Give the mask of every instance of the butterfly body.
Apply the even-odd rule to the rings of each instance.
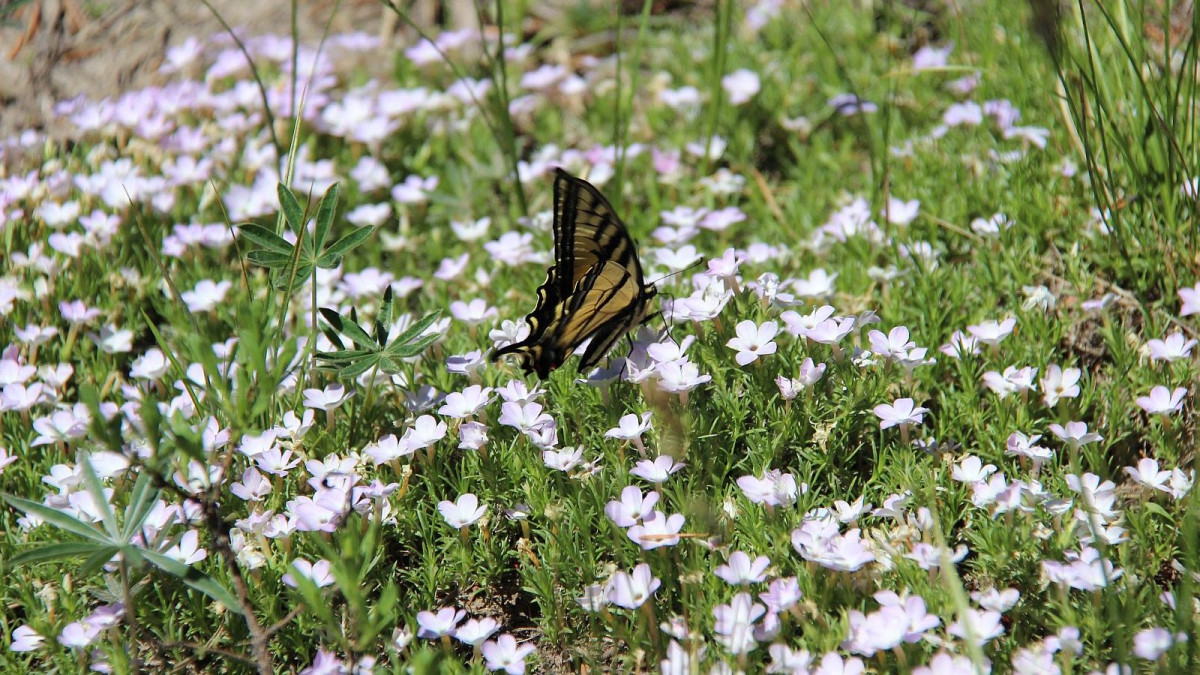
[[[554,184],[554,214],[555,264],[549,268],[546,279],[537,291],[538,300],[534,310],[526,318],[531,334],[524,340],[494,351],[493,360],[508,354],[518,354],[523,369],[544,379],[588,338],[592,340],[581,359],[579,369],[584,372],[594,366],[620,338],[646,320],[657,292],[654,284],[646,284],[632,238],[610,204],[596,188],[586,181],[557,169]]]

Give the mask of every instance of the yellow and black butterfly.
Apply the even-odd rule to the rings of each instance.
[[[537,289],[538,302],[526,319],[531,331],[526,340],[505,346],[492,354],[493,361],[507,354],[518,354],[524,372],[535,372],[543,379],[588,338],[593,338],[579,365],[579,371],[585,372],[594,366],[622,336],[646,320],[657,288],[646,283],[633,241],[608,200],[590,183],[557,168],[554,183],[554,265],[549,268],[546,281]]]

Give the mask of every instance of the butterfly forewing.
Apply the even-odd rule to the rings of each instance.
[[[554,227],[556,265],[561,265],[560,290],[565,297],[584,278],[592,267],[613,260],[641,278],[641,271],[633,243],[625,227],[606,198],[592,185],[559,169],[556,173],[554,192],[555,196]]]

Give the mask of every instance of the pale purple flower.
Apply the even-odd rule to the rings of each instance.
[[[970,598],[984,609],[1003,613],[1015,606],[1020,597],[1020,592],[1014,588],[1008,588],[1001,590],[991,588],[986,591],[973,591]]]
[[[499,624],[496,620],[489,617],[485,617],[481,619],[469,619],[458,627],[453,634],[454,638],[463,643],[472,646],[478,646],[498,630]]]
[[[773,340],[778,332],[778,324],[773,321],[767,321],[760,325],[750,320],[746,320],[738,323],[735,329],[736,337],[732,338],[727,342],[727,346],[738,351],[735,359],[739,365],[744,366],[755,361],[762,356],[776,353],[777,346]]]
[[[952,479],[958,482],[969,484],[979,483],[986,481],[991,474],[996,471],[996,467],[991,464],[983,465],[979,457],[972,455],[967,455],[961,462],[953,467],[952,472]]]
[[[45,638],[39,634],[27,625],[23,624],[12,631],[12,641],[9,647],[11,651],[18,652],[27,652],[34,651],[40,647]]]
[[[845,317],[838,319],[828,319],[821,322],[805,333],[805,337],[814,342],[822,344],[836,345],[853,331],[856,322],[854,317]]]
[[[960,618],[947,627],[947,632],[964,640],[970,638],[981,646],[1004,633],[1004,628],[1001,622],[1002,615],[996,611],[968,609]]]
[[[757,94],[761,87],[760,77],[755,72],[745,69],[740,69],[723,77],[721,81],[723,87],[728,94],[730,105],[739,106],[747,102]]]
[[[1200,282],[1198,282],[1192,287],[1179,289],[1178,295],[1182,303],[1179,316],[1184,317],[1200,313]]]
[[[485,659],[487,668],[494,671],[503,670],[509,675],[523,675],[526,667],[525,659],[535,652],[535,647],[528,643],[518,645],[515,638],[511,635],[506,633],[501,635],[494,641],[489,640],[482,645],[481,652]]]
[[[769,651],[771,661],[766,668],[766,673],[779,674],[806,675],[811,672],[811,668],[813,657],[807,650],[801,649],[793,652],[787,645],[780,643],[770,644]]]
[[[320,589],[331,585],[336,582],[332,572],[331,561],[320,559],[314,563],[298,557],[290,564],[290,571],[283,576],[282,581],[290,587],[294,588],[298,586],[294,573],[311,581]]]
[[[522,403],[516,401],[506,401],[501,407],[501,415],[499,419],[499,424],[516,428],[524,433],[535,431],[555,422],[551,416],[543,412],[543,405],[534,402]]]
[[[939,351],[947,356],[957,359],[962,358],[967,355],[974,355],[979,353],[979,342],[975,337],[956,330],[951,335],[948,343],[939,348]]]
[[[466,611],[450,607],[441,607],[437,612],[423,611],[418,613],[416,618],[419,627],[417,637],[425,639],[437,639],[443,636],[452,634],[458,625],[466,616]]]
[[[713,377],[708,374],[701,375],[696,365],[684,359],[659,364],[655,369],[658,380],[658,387],[664,391],[672,393],[684,393],[710,381]]]
[[[452,502],[445,500],[439,502],[438,509],[447,523],[454,528],[463,528],[476,523],[485,513],[488,507],[479,505],[478,498],[472,493],[465,493]]]
[[[353,396],[353,392],[347,392],[344,386],[339,383],[327,385],[324,389],[307,389],[303,391],[304,398],[303,407],[323,410],[327,412],[336,409]]]
[[[416,419],[412,427],[406,431],[400,442],[414,449],[423,449],[432,445],[446,436],[447,432],[447,426],[445,422],[440,422],[430,415],[422,415]]]
[[[607,430],[604,435],[607,438],[614,438],[623,440],[634,441],[640,448],[641,444],[641,437],[644,433],[652,428],[651,419],[652,413],[646,412],[639,416],[632,413],[621,416],[617,427]]]
[[[1068,367],[1064,370],[1056,364],[1051,364],[1047,368],[1040,382],[1043,393],[1043,401],[1047,407],[1054,407],[1061,398],[1074,398],[1079,396],[1080,392],[1079,382],[1082,374],[1081,369]]]
[[[659,492],[651,491],[643,496],[641,489],[635,486],[627,486],[622,490],[620,500],[613,500],[608,502],[605,508],[605,514],[617,525],[621,527],[630,527],[651,515],[660,498]]]
[[[453,317],[469,326],[475,326],[490,320],[494,320],[498,315],[498,309],[488,305],[487,301],[481,298],[476,298],[469,302],[455,301],[450,304],[450,310]]]
[[[1186,339],[1182,332],[1176,332],[1163,339],[1153,339],[1147,342],[1146,347],[1152,361],[1172,361],[1189,358],[1192,350],[1197,344],[1197,339]]]
[[[754,623],[765,614],[766,608],[762,605],[753,602],[753,598],[747,593],[737,593],[728,605],[718,605],[712,610],[715,620],[713,631],[717,634],[717,640],[732,654],[746,654],[757,646],[754,636]]]
[[[856,657],[844,658],[836,652],[828,652],[822,659],[818,668],[811,671],[811,675],[862,675],[866,672],[865,665],[861,659]]]
[[[68,624],[63,629],[57,639],[59,643],[68,648],[83,648],[92,644],[101,634],[101,628],[88,623],[84,621],[77,621]]]
[[[1089,443],[1101,441],[1103,437],[1097,433],[1088,431],[1087,423],[1076,421],[1072,421],[1064,425],[1060,425],[1053,423],[1049,425],[1049,430],[1070,447],[1074,448],[1078,448]]]
[[[88,323],[101,315],[100,309],[88,308],[81,299],[72,301],[60,301],[59,305],[60,315],[69,323],[73,325],[80,325]]]
[[[182,292],[180,296],[191,312],[198,313],[212,311],[224,301],[233,283],[225,279],[218,282],[203,278],[192,290]]]
[[[1154,415],[1168,415],[1176,413],[1182,409],[1184,397],[1188,391],[1183,387],[1176,388],[1173,392],[1163,385],[1154,386],[1149,395],[1136,398],[1136,404],[1149,414]]]
[[[759,597],[772,613],[781,613],[786,611],[796,604],[802,597],[802,593],[799,587],[798,580],[794,577],[775,579],[769,584],[767,592],[760,593]]]
[[[912,398],[897,399],[893,404],[880,404],[874,408],[874,413],[881,419],[880,428],[885,429],[899,425],[903,427],[922,424],[925,413],[929,412],[927,408],[915,406]]]
[[[542,453],[543,463],[548,468],[568,473],[582,462],[582,456],[583,452],[582,448],[571,447],[567,447],[560,450],[544,450]]]
[[[920,201],[915,199],[910,201],[905,201],[889,195],[886,209],[882,213],[889,222],[902,227],[911,223],[917,216],[919,212]]]
[[[683,462],[677,462],[668,455],[660,455],[654,460],[641,460],[637,462],[634,468],[630,470],[630,474],[656,484],[665,482],[672,475],[686,466]]]
[[[660,586],[662,581],[654,577],[649,565],[645,563],[640,563],[629,573],[620,570],[614,574],[609,584],[608,600],[618,606],[628,609],[636,609],[649,599]]]
[[[871,346],[871,351],[886,358],[896,358],[907,354],[908,350],[912,349],[917,345],[909,339],[909,329],[904,326],[898,326],[891,329],[887,335],[877,330],[870,331],[868,335]]]
[[[485,446],[488,441],[488,427],[482,423],[474,421],[461,423],[458,430],[459,436],[459,449],[472,450],[478,451]]]
[[[721,565],[714,570],[714,574],[731,585],[742,586],[765,581],[765,572],[771,561],[765,556],[759,556],[753,560],[744,551],[734,551],[729,557],[727,564]]]
[[[760,478],[750,475],[743,476],[737,479],[736,483],[750,501],[757,504],[766,504],[773,507],[778,506],[788,506],[795,503],[799,494],[807,490],[807,486],[798,489],[795,477],[789,473],[783,473],[779,469],[766,471]]]
[[[1001,373],[994,371],[985,372],[982,379],[984,384],[1002,399],[1011,394],[1030,390],[1034,388],[1034,380],[1037,374],[1037,369],[1030,367],[1018,368],[1014,366],[1009,366]]]
[[[1172,475],[1172,471],[1160,470],[1157,460],[1144,456],[1138,463],[1136,467],[1124,467],[1124,471],[1137,483],[1149,488],[1166,492],[1171,492],[1167,484]]]
[[[1153,661],[1157,660],[1171,648],[1175,641],[1175,637],[1166,629],[1159,627],[1152,627],[1138,632],[1134,637],[1133,653],[1140,658]],[[1181,640],[1186,640],[1186,636],[1181,635]]]
[[[650,517],[644,519],[641,523],[628,528],[626,532],[629,539],[638,544],[645,550],[651,550],[664,546],[673,546],[679,543],[680,539],[678,535],[685,522],[685,517],[681,514],[673,514],[668,517],[663,512],[655,510]]]
[[[981,343],[995,347],[1013,332],[1016,322],[1012,317],[1000,322],[989,320],[976,325],[970,325],[967,329],[969,334]]]
[[[244,471],[240,482],[233,483],[230,487],[231,493],[244,501],[253,502],[259,501],[268,495],[272,489],[271,483],[254,467],[247,467]]]
[[[912,670],[912,675],[981,675],[990,672],[990,663],[985,657],[982,668],[976,668],[969,656],[952,654],[945,652],[940,652],[933,656],[928,665],[918,667]],[[1048,670],[1034,672],[1052,672]]]

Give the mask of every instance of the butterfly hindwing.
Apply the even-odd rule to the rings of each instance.
[[[496,350],[493,359],[508,354],[519,354],[524,371],[534,371],[543,379],[588,338],[593,338],[580,363],[581,371],[593,367],[622,336],[645,320],[656,288],[646,284],[632,239],[609,203],[594,186],[559,169],[556,173],[554,188],[555,206],[554,216],[555,264],[548,270],[547,279],[538,289],[538,303],[526,319],[531,332],[526,339]]]

